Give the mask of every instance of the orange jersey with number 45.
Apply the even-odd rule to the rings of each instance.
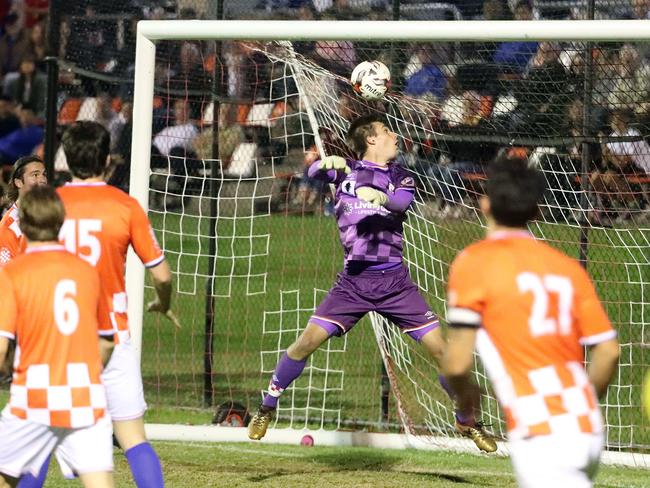
[[[584,358],[583,347],[612,339],[616,336],[588,275],[577,262],[548,245],[535,239],[526,232],[505,232],[496,234],[465,249],[455,260],[450,271],[448,290],[448,320],[451,325],[478,327],[477,348],[504,412],[511,439],[556,433],[570,434],[576,432],[590,433],[602,431],[602,421],[595,394],[583,365]]]
[[[100,305],[100,328],[104,330],[111,329],[117,332],[118,343],[128,339],[127,300],[125,286],[125,266],[128,247],[132,245],[134,250],[146,267],[152,267],[161,263],[164,258],[145,212],[136,200],[120,190],[104,183],[70,183],[57,190],[65,206],[66,218],[58,237],[68,250],[97,268],[101,279],[104,299]]]

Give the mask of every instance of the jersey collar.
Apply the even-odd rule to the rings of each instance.
[[[80,181],[82,182],[68,182],[63,186],[78,187],[90,187],[105,186],[108,184],[105,182],[86,182]]]
[[[26,254],[30,254],[38,252],[61,251],[65,251],[65,249],[63,245],[46,245],[48,246],[28,247],[25,251]]]
[[[513,230],[511,231],[497,231],[490,234],[487,238],[490,239],[497,239],[518,238],[532,238],[534,237],[529,231],[525,230]]]
[[[367,168],[380,170],[383,171],[388,171],[392,163],[389,163],[385,166],[377,165],[379,164],[370,161],[364,160],[360,160],[359,162],[362,166]]]

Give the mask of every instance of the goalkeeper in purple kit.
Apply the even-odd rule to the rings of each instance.
[[[265,434],[281,394],[302,372],[310,355],[329,338],[347,333],[366,313],[374,311],[387,318],[424,347],[438,364],[444,353],[446,345],[437,317],[424,300],[403,262],[403,223],[406,218],[406,213],[414,198],[415,188],[414,181],[407,171],[392,162],[397,154],[397,136],[386,126],[382,117],[367,115],[355,119],[351,124],[346,137],[347,144],[360,159],[355,161],[336,156],[329,156],[312,164],[308,176],[336,185],[335,212],[345,259],[345,267],[336,282],[310,319],[306,328],[278,362],[260,408],[249,424],[249,438],[256,440],[261,439]],[[480,422],[476,422],[472,412],[456,412],[456,428],[462,434],[472,439],[480,450],[493,453],[497,447],[495,441],[485,433]],[[441,385],[448,391],[444,378],[440,377]]]

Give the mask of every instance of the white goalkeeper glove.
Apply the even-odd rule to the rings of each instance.
[[[348,175],[351,171],[351,170],[343,157],[331,155],[326,157],[321,160],[318,166],[319,169],[325,171],[332,169],[338,171],[343,171]]]
[[[373,205],[379,207],[385,205],[388,201],[388,196],[384,193],[380,191],[370,187],[363,187],[356,189],[356,196],[360,199]]]

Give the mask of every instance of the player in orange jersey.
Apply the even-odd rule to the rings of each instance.
[[[77,257],[67,252],[57,239],[64,216],[63,204],[54,189],[46,187],[37,187],[22,195],[19,213],[21,230],[28,240],[26,252],[0,270],[0,360],[4,359],[10,339],[17,339],[20,352],[10,390],[10,398],[0,417],[0,487],[15,487],[23,473],[36,474],[46,458],[53,452],[77,472],[85,487],[104,488],[113,487],[112,435],[104,387],[101,380],[102,362],[101,346],[106,361],[110,355],[111,343],[99,337],[98,316],[100,293],[100,283],[97,271]]]
[[[102,376],[107,389],[108,406],[113,422],[115,435],[125,454],[138,487],[157,488],[163,486],[163,475],[159,459],[145,436],[143,417],[146,409],[140,368],[132,348],[127,317],[127,299],[125,289],[125,266],[127,250],[130,244],[152,276],[157,298],[149,305],[148,310],[163,313],[179,327],[178,321],[170,309],[172,285],[172,275],[146,215],[137,201],[122,191],[105,183],[110,164],[109,148],[111,140],[106,129],[97,122],[81,121],[71,125],[62,136],[62,144],[73,181],[58,190],[66,209],[66,220],[59,235],[66,248],[94,266],[99,272],[105,296],[100,308],[100,328],[115,331],[116,343],[112,358]]]
[[[10,178],[7,199],[12,204],[0,221],[0,267],[5,265],[19,254],[23,252],[26,246],[26,242],[20,230],[18,223],[18,210],[20,197],[34,186],[47,184],[47,178],[44,164],[41,159],[35,156],[27,156],[17,159],[13,166]]]
[[[544,189],[543,177],[537,170],[527,167],[527,160],[500,157],[489,166],[485,196],[480,199],[480,207],[488,222],[487,238],[468,247],[457,256],[451,267],[448,288],[449,344],[443,363],[443,369],[463,411],[471,411],[479,407],[478,388],[469,375],[473,364],[473,351],[476,346],[505,415],[511,457],[519,485],[523,487],[579,488],[592,486],[603,444],[603,424],[598,402],[605,394],[618,362],[619,347],[616,335],[586,272],[577,262],[543,242],[534,239],[526,229],[528,222],[535,218]],[[591,348],[591,365],[584,369],[584,345]]]
[[[24,251],[26,246],[26,241],[20,230],[18,220],[18,209],[20,197],[34,186],[47,184],[45,169],[44,163],[36,156],[26,156],[18,159],[14,164],[10,178],[7,199],[12,204],[0,221],[0,268]],[[14,343],[12,340],[4,364],[0,363],[0,383],[11,382],[11,371],[13,360]]]

